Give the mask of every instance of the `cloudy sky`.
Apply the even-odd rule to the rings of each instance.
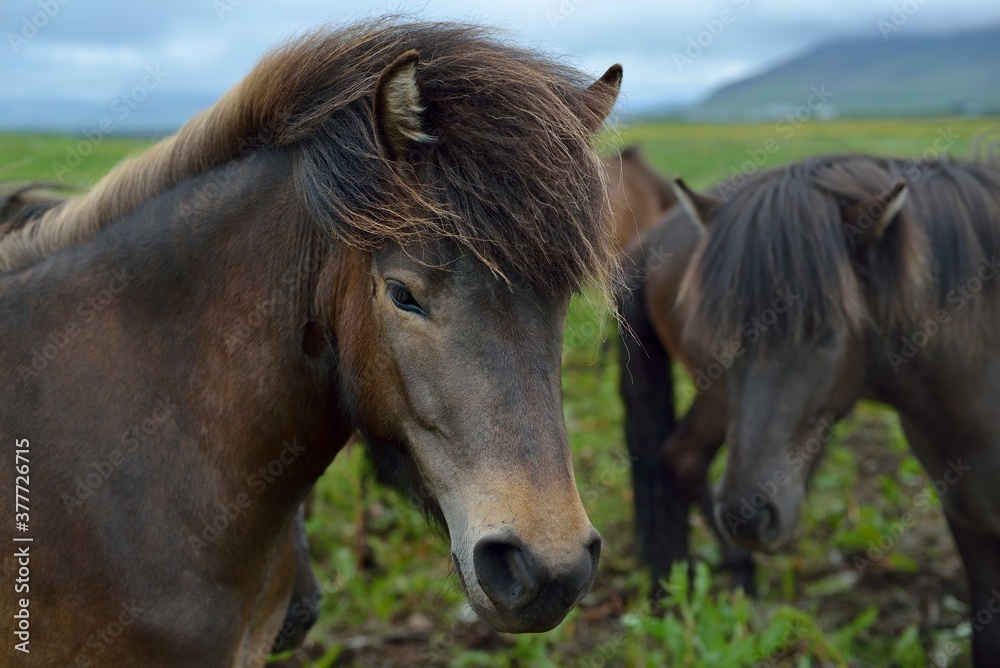
[[[0,127],[93,127],[105,116],[119,117],[129,109],[126,127],[159,129],[174,126],[238,81],[269,46],[318,24],[337,23],[393,12],[428,19],[457,19],[504,27],[521,43],[560,55],[597,76],[615,61],[624,64],[624,114],[696,101],[723,84],[767,68],[823,41],[845,36],[896,39],[1000,24],[1000,4],[994,0],[708,0],[701,2],[673,0],[442,0],[371,2],[316,0],[183,0],[138,2],[133,0],[3,0],[0,21],[5,30],[0,50]]]

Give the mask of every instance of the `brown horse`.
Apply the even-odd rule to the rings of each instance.
[[[620,249],[625,250],[646,230],[652,227],[676,201],[671,185],[649,166],[637,145],[627,147],[616,155],[605,157],[602,161],[608,176],[608,191],[616,244]]]
[[[308,36],[270,54],[214,107],[141,156],[115,169],[90,192],[17,222],[0,242],[0,432],[19,452],[0,473],[6,488],[24,487],[19,532],[7,521],[1,536],[25,556],[4,555],[3,568],[28,578],[24,591],[4,588],[0,609],[38,665],[262,665],[289,609],[296,567],[295,515],[306,493],[355,429],[361,432],[377,468],[447,527],[457,577],[479,617],[496,629],[515,632],[551,629],[588,592],[601,548],[575,487],[561,406],[560,351],[569,295],[591,276],[608,278],[612,259],[603,173],[590,141],[617,97],[622,71],[617,65],[589,87],[578,73],[465,25],[374,23]]]
[[[942,160],[925,162],[845,155],[815,157],[755,176],[723,199],[687,196],[687,207],[707,227],[681,287],[681,306],[686,310],[684,338],[732,361],[725,371],[727,465],[715,499],[718,524],[741,546],[772,551],[787,545],[793,536],[808,478],[835,420],[844,415],[861,395],[896,407],[911,447],[933,482],[967,571],[972,602],[973,652],[976,666],[994,665],[1000,651],[1000,501],[1000,427],[995,398],[1000,389],[1000,348],[996,344],[1000,292],[994,279],[1000,271],[1000,168]]]
[[[661,216],[630,250],[624,264],[627,277],[626,290],[619,293],[618,308],[621,330],[619,336],[620,391],[625,411],[625,436],[631,459],[637,536],[641,560],[651,570],[654,597],[663,594],[658,584],[676,562],[689,558],[689,511],[694,504],[701,508],[717,533],[722,551],[722,567],[733,572],[735,585],[754,592],[754,567],[751,553],[732,544],[716,528],[707,473],[710,462],[724,441],[726,424],[725,385],[720,363],[701,347],[683,339],[684,318],[677,306],[681,284],[703,233],[702,228],[683,206],[677,205]],[[682,364],[694,382],[697,392],[686,414],[678,421],[675,416],[675,388],[671,365],[674,359]],[[696,196],[688,191],[686,200]]]
[[[295,556],[293,567],[291,596],[284,619],[272,644],[272,652],[285,651],[301,646],[307,633],[317,619],[322,598],[322,591],[317,582],[310,555],[305,527],[305,508],[309,499],[296,514],[290,539]],[[59,185],[54,183],[36,182],[3,187],[0,192],[0,234],[5,234],[24,225],[34,217],[64,202],[68,198],[48,189]]]

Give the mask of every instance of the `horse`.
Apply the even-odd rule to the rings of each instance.
[[[617,154],[605,157],[602,161],[608,176],[608,193],[614,227],[615,243],[624,253],[638,237],[657,222],[666,210],[676,203],[671,184],[650,167],[638,146],[633,145],[625,148]]]
[[[271,647],[272,652],[288,651],[300,647],[303,643],[306,635],[318,618],[319,608],[323,595],[315,574],[309,552],[305,524],[307,498],[296,514],[290,538],[294,552],[294,574],[290,600],[285,616]],[[60,185],[50,182],[31,182],[23,184],[7,185],[0,189],[0,235],[8,233],[27,223],[36,215],[65,202],[67,198],[51,189]]]
[[[615,244],[622,256],[626,256],[629,249],[644,232],[654,226],[663,213],[676,203],[671,184],[662,178],[646,161],[638,145],[630,145],[616,154],[603,157],[602,162],[608,178],[608,191]],[[599,369],[603,370],[614,343],[609,337],[602,342],[599,356],[597,360]]]
[[[616,294],[619,319],[619,393],[623,402],[625,439],[630,456],[638,550],[642,563],[649,569],[652,581],[651,596],[654,601],[665,593],[658,583],[669,575],[674,564],[689,559],[689,514],[693,505],[702,510],[720,543],[722,568],[732,573],[734,585],[751,594],[755,591],[755,570],[752,553],[732,544],[716,527],[707,468],[724,441],[726,420],[725,378],[716,371],[717,360],[683,338],[684,317],[677,305],[681,285],[693,255],[703,236],[703,229],[680,202],[667,210],[630,248],[623,263],[626,274],[625,289]],[[677,420],[672,362],[680,362],[698,389],[685,415]],[[698,195],[688,190],[682,202]],[[672,189],[687,187],[679,180]]]
[[[296,512],[309,490],[353,432],[359,431],[376,468],[447,532],[456,578],[479,618],[501,632],[540,632],[554,627],[590,591],[602,545],[576,490],[561,403],[560,350],[570,296],[590,280],[607,289],[615,273],[605,182],[592,139],[616,100],[622,74],[617,64],[595,81],[542,55],[509,45],[486,29],[453,23],[405,23],[388,19],[310,33],[270,52],[235,88],[173,135],[110,173],[88,192],[17,221],[0,240],[0,432],[15,452],[0,469],[0,481],[21,494],[17,523],[5,522],[3,567],[26,581],[0,594],[0,611],[13,623],[18,649],[43,665],[263,665],[289,608],[296,574]]]
[[[1000,168],[985,161],[909,160],[851,154],[813,157],[752,176],[722,197],[681,193],[685,207],[706,230],[690,261],[678,295],[686,341],[725,359],[727,466],[714,496],[717,524],[734,542],[747,549],[773,551],[786,547],[793,538],[808,478],[835,423],[863,396],[896,408],[909,445],[933,483],[966,571],[971,600],[973,662],[978,666],[992,665],[1000,654],[1000,514],[1000,427],[993,398],[1000,389],[1000,349],[994,343],[1000,296],[995,278],[1000,268],[995,254],[1000,246]],[[925,494],[914,506],[931,507]]]

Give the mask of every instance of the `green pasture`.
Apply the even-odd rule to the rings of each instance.
[[[604,541],[600,575],[590,596],[558,628],[546,634],[515,636],[491,633],[470,616],[449,563],[449,547],[400,496],[369,481],[360,448],[342,452],[318,484],[308,527],[317,574],[326,594],[321,617],[302,650],[273,659],[283,666],[668,666],[970,666],[965,582],[960,565],[938,512],[922,514],[912,526],[902,527],[899,519],[931,486],[907,449],[894,415],[872,404],[862,404],[840,426],[813,481],[794,553],[759,557],[759,591],[756,600],[731,590],[725,574],[717,571],[718,549],[703,518],[695,516],[694,578],[679,569],[667,585],[673,595],[664,615],[650,613],[645,602],[649,586],[635,559],[628,460],[623,439],[616,355],[602,346],[602,337],[615,337],[610,317],[593,298],[574,301],[567,328],[564,361],[565,413],[581,496]],[[916,158],[942,150],[968,157],[981,137],[998,139],[999,119],[912,119],[728,125],[665,123],[614,128],[600,138],[604,151],[639,142],[650,162],[665,175],[681,175],[694,187],[705,187],[720,179],[822,152],[864,151]],[[0,135],[0,180],[60,180],[70,186],[89,186],[123,157],[142,150],[150,141],[104,137],[98,143],[81,136]]]

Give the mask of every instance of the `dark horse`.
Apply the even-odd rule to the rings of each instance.
[[[712,460],[724,441],[726,428],[724,368],[725,356],[716,359],[699,345],[683,340],[684,317],[677,305],[684,276],[704,231],[683,205],[670,207],[630,248],[625,261],[626,289],[618,294],[620,391],[624,406],[626,443],[631,457],[636,529],[640,559],[651,571],[654,598],[663,594],[658,584],[676,562],[689,558],[689,514],[693,505],[701,508],[720,540],[722,567],[733,572],[734,584],[751,593],[755,590],[753,560],[749,552],[732,544],[716,527],[707,471]],[[675,414],[675,390],[672,361],[682,364],[698,389],[689,408],[679,421]],[[682,203],[697,195],[688,191]]]
[[[496,629],[513,632],[550,630],[587,593],[595,575],[601,545],[576,491],[561,406],[560,351],[569,298],[589,277],[608,278],[613,254],[606,213],[604,175],[590,141],[616,99],[622,71],[617,65],[588,87],[578,72],[505,44],[480,29],[457,25],[374,23],[305,37],[270,54],[218,104],[139,157],[115,169],[89,193],[8,224],[0,246],[0,431],[12,452],[0,474],[5,488],[25,487],[24,532],[4,522],[4,571],[30,570],[30,592],[4,587],[0,609],[40,665],[262,665],[287,613],[296,577],[296,507],[354,430],[360,430],[377,468],[447,528],[458,578],[479,617]]]
[[[833,424],[863,395],[896,407],[911,447],[934,483],[967,573],[972,602],[973,654],[977,666],[993,665],[1000,652],[1000,466],[1000,427],[995,398],[1000,389],[1000,348],[996,343],[1000,290],[997,285],[1000,238],[1000,169],[990,165],[950,161],[906,161],[857,155],[815,157],[757,175],[724,198],[684,195],[685,206],[707,229],[688,267],[680,293],[685,343],[716,357],[728,355],[724,376],[727,468],[715,496],[717,523],[736,543],[749,549],[775,550],[787,545],[793,536],[808,478]]]

